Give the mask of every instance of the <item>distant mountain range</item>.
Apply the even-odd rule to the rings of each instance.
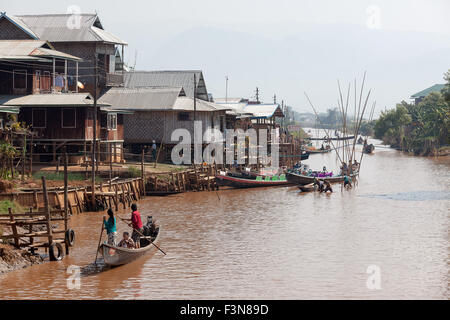
[[[228,96],[250,97],[254,94],[255,86],[259,87],[263,100],[271,102],[274,93],[297,111],[311,111],[303,92],[306,91],[320,111],[337,106],[338,91],[336,80],[340,79],[342,88],[346,92],[349,81],[353,84],[355,77],[358,77],[358,91],[364,70],[367,70],[366,88],[373,88],[373,98],[377,100],[377,111],[392,107],[403,99],[408,99],[411,95],[436,83],[443,83],[443,73],[450,68],[450,36],[430,33],[377,30],[371,30],[360,26],[336,24],[328,25],[299,25],[290,31],[290,35],[278,38],[209,27],[193,28],[168,39],[157,47],[152,47],[151,41],[144,44],[144,56],[140,57],[139,68],[156,69],[203,69],[208,91],[216,97],[223,97],[225,93],[225,75],[229,76]],[[354,101],[353,88],[350,101]]]

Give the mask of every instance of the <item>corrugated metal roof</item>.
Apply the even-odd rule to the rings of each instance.
[[[4,96],[0,96],[0,105],[7,106],[18,106],[22,107],[41,106],[89,106],[93,105],[93,100],[92,96],[88,93],[54,93],[52,94],[37,94],[21,96],[14,96],[8,95]],[[102,103],[98,102],[97,106],[111,106],[106,103]]]
[[[268,119],[277,114],[280,116],[284,116],[283,115],[282,111],[278,104],[249,104],[251,105],[246,105],[243,110],[245,113],[249,113],[253,114],[253,118],[264,118]]]
[[[433,92],[437,92],[442,90],[445,86],[445,84],[436,84],[432,86],[417,93],[411,96],[411,99],[419,98],[420,97],[424,97],[428,95]]]
[[[184,111],[194,111],[194,99],[190,97],[178,97],[173,108],[173,110]],[[217,111],[220,109],[215,108],[213,103],[198,99],[196,101],[196,111],[207,111],[214,112],[212,111]]]
[[[113,109],[117,109],[141,111],[159,111],[163,110],[190,111],[194,111],[194,99],[190,97],[186,97],[182,87],[142,87],[140,88],[112,88],[100,97],[99,101],[102,102],[110,103]],[[196,99],[196,110],[200,112],[205,111],[214,111],[223,110],[222,107],[218,106],[213,103],[205,101],[200,99]]]
[[[131,110],[163,110],[172,108],[182,89],[181,87],[173,88],[162,87],[158,88],[136,88],[132,89],[128,88],[112,88],[110,89],[100,97],[99,102],[111,104],[112,108]]]
[[[30,56],[37,59],[48,58],[58,58],[71,60],[76,61],[81,61],[82,59],[53,49],[53,48],[48,42],[41,40],[0,40],[0,57],[4,59],[13,59],[17,60],[21,58],[26,60],[30,60]]]
[[[177,71],[138,71],[126,72],[124,75],[124,83],[125,87],[130,88],[157,86],[183,87],[187,96],[194,97],[194,74],[196,75],[197,97],[204,100],[208,100],[208,95],[202,71],[198,70],[179,70]]]
[[[7,16],[6,13],[1,13],[0,15],[0,19],[4,18],[8,20],[18,27],[26,33],[32,38],[34,39],[38,39],[37,35],[21,20],[13,16]]]
[[[77,15],[67,14],[48,14],[46,15],[21,15],[10,17],[16,21],[20,21],[21,24],[27,27],[40,39],[47,40],[51,42],[103,42],[127,45],[126,43],[115,36],[103,30],[97,14],[81,14]]]

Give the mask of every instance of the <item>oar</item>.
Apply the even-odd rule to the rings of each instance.
[[[136,229],[133,228],[131,224],[130,224],[124,219],[120,217],[118,218],[120,219],[135,231],[140,235],[143,237],[147,237],[146,236]],[[153,241],[150,241],[151,245],[152,244],[160,251],[165,255],[167,254],[155,244],[154,245]]]
[[[104,220],[106,219],[103,219],[101,231],[99,241],[98,243],[96,255],[94,264],[96,264],[98,255],[98,253],[101,241],[104,228]]]

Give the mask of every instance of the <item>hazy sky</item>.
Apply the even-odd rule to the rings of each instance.
[[[159,59],[157,65],[152,64],[152,56],[171,39],[189,30],[201,27],[211,27],[223,30],[236,31],[272,39],[279,39],[293,34],[303,25],[349,24],[369,29],[384,30],[419,31],[450,36],[450,0],[328,0],[260,0],[256,1],[242,0],[169,0],[129,1],[119,0],[82,1],[49,0],[37,2],[24,0],[18,1],[1,0],[0,10],[12,14],[66,13],[68,7],[76,5],[85,13],[98,12],[105,29],[117,35],[129,43],[126,60],[132,64],[137,51],[137,69],[159,69],[163,66],[168,69],[183,68],[188,69],[197,68],[192,65],[183,65],[183,61],[172,62]],[[216,97],[224,96],[224,77],[228,72],[213,65],[203,66],[208,88]],[[297,92],[287,92],[281,88],[284,84],[280,82],[260,89],[266,93],[263,97],[267,100],[276,92],[282,92],[283,98],[295,106],[306,105],[304,97],[300,99]],[[233,88],[232,80],[240,74],[230,74],[230,96],[244,95],[253,91],[257,79],[248,78],[248,87]],[[387,95],[381,99],[387,104],[392,104],[400,98],[408,98],[408,94],[414,93],[418,89],[420,84],[414,84],[409,92],[405,90],[390,99],[388,92],[380,93]],[[424,79],[424,86],[442,81],[443,69],[440,74],[427,75],[428,79]],[[336,100],[334,95],[329,97],[330,104]],[[446,69],[450,68],[450,60]],[[353,77],[345,80],[350,82]],[[266,61],[269,66],[272,61]],[[245,64],[239,67],[245,69]]]

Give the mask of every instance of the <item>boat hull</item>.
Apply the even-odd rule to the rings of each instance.
[[[145,255],[151,256],[158,250],[154,245],[150,244],[144,247],[137,249],[131,249],[114,246],[105,243],[100,246],[99,249],[103,256],[105,264],[112,266],[118,266],[122,265],[127,264]],[[158,233],[153,243],[158,245],[160,241],[161,228],[160,227]]]
[[[280,186],[287,185],[291,184],[286,180],[272,181],[258,181],[254,179],[249,179],[233,177],[220,175],[216,175],[216,183],[220,186],[226,186],[236,188],[248,188],[261,187]]]
[[[313,183],[315,178],[310,176],[301,175],[296,173],[288,172],[287,175],[287,179],[290,183],[298,185],[307,185]],[[316,177],[317,179],[322,181],[326,180],[330,182],[331,183],[336,183],[343,182],[344,180],[344,176],[336,176],[334,177]],[[358,173],[353,173],[355,174],[350,175],[351,178],[355,177]]]

